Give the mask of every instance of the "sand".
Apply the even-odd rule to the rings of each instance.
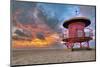
[[[95,61],[96,60],[95,51],[96,50],[84,50],[80,51],[82,50],[78,51],[71,51],[63,49],[51,49],[53,50],[47,49],[33,49],[31,50],[12,50],[12,52],[11,57],[12,55],[11,60],[11,65],[20,65],[35,64],[39,64],[54,63],[58,63],[67,62],[65,63],[69,62],[82,61]]]

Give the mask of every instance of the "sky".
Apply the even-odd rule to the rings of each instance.
[[[48,28],[47,30],[58,32],[60,34],[64,33],[62,32],[69,29],[65,29],[63,26],[64,21],[68,20],[75,17],[86,17],[90,19],[91,23],[88,27],[86,27],[85,30],[87,33],[88,29],[86,29],[86,28],[91,28],[93,30],[94,38],[95,38],[95,23],[96,25],[95,19],[96,21],[95,16],[95,6],[78,5],[66,4],[62,4],[50,3],[34,2],[27,2],[21,1],[23,2],[17,1],[13,2],[11,5],[12,15],[17,16],[17,18],[15,17],[16,18],[16,22],[20,22],[22,24],[32,24],[38,27],[39,26],[41,27],[38,29],[45,27],[43,28]],[[92,47],[95,47],[95,39],[91,40],[90,42],[90,46]],[[42,29],[45,31],[47,29]],[[19,12],[19,14],[16,13]],[[64,46],[62,46],[62,47],[66,47]],[[12,31],[14,30],[13,28]],[[44,33],[46,32],[42,32]],[[61,48],[61,44],[60,46]]]

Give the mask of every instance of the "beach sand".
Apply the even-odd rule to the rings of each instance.
[[[96,50],[84,50],[80,51],[82,50],[78,51],[72,51],[65,49],[27,49],[25,50],[12,50],[11,57],[11,65],[20,65],[35,64],[39,64],[54,63],[58,63],[67,62],[65,63],[70,62],[85,61],[95,61],[96,60],[95,51]]]

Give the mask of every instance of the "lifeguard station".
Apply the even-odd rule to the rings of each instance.
[[[91,23],[91,22],[88,18],[84,17],[76,17],[72,18],[68,20],[63,23],[64,28],[67,28],[68,32],[68,37],[63,39],[63,41],[64,41],[66,46],[68,47],[66,48],[73,48],[75,44],[75,43],[79,43],[78,44],[80,47],[81,49],[84,44],[82,44],[84,41],[86,46],[87,44],[86,48],[90,48],[89,43],[90,40],[92,40],[92,33],[89,33],[89,36],[86,36],[86,32],[84,31],[85,27],[89,26]]]

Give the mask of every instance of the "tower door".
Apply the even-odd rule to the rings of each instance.
[[[77,30],[77,35],[78,37],[82,37],[83,35],[83,31],[81,30]]]

